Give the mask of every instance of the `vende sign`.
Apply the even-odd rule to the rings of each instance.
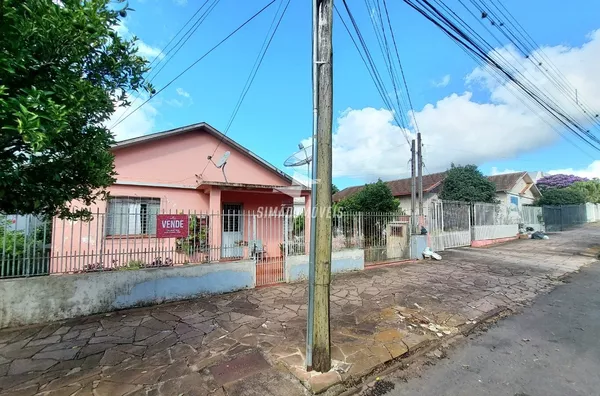
[[[188,215],[180,214],[170,215],[164,214],[160,215],[160,213],[157,217],[157,238],[178,238],[187,237],[189,232],[189,219]]]

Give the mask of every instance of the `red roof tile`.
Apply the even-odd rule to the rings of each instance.
[[[388,181],[386,183],[395,197],[410,195],[411,191],[411,178],[410,178]],[[445,177],[445,172],[430,174],[423,176],[423,191],[428,192],[440,185]],[[333,195],[333,201],[336,202],[355,194],[363,189],[365,186],[352,186],[344,189]]]

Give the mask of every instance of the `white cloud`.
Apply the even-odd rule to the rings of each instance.
[[[436,87],[441,88],[445,87],[449,84],[451,80],[451,76],[448,74],[444,76],[438,81],[432,81],[432,85]]]
[[[113,127],[112,131],[117,141],[123,140],[136,137],[155,132],[155,123],[158,112],[156,108],[150,101],[126,118],[125,118],[131,111],[139,106],[146,99],[138,99],[129,107],[117,107],[115,112],[110,119],[105,125],[109,128]],[[118,120],[122,120],[118,125],[114,126]]]
[[[505,174],[521,172],[519,170],[509,169],[500,170],[496,167],[492,167],[491,170],[491,174],[492,176]]]
[[[512,88],[499,84],[483,69],[477,68],[466,77],[469,90],[462,93],[454,93],[414,113],[424,140],[424,160],[428,173],[447,169],[451,163],[462,164],[472,163],[477,164],[497,159],[514,158],[521,154],[556,142],[560,136],[553,130],[553,118],[539,110],[536,114],[520,100],[510,93]],[[354,176],[369,182],[379,177],[386,179],[405,177],[410,173],[407,164],[411,153],[404,139],[401,128],[393,124],[392,114],[388,110],[368,108],[361,109],[348,109],[339,116],[333,138],[333,166],[334,176]],[[571,48],[562,46],[543,48],[545,54],[579,92],[579,97],[584,99],[591,109],[600,109],[600,81],[597,77],[597,66],[600,62],[600,29],[589,36],[589,41],[580,47]],[[542,76],[529,61],[509,48],[503,48],[506,59],[518,58],[523,73],[540,88],[560,100],[560,106],[579,120],[585,119],[583,113],[556,91],[556,87]],[[489,95],[488,102],[473,99],[473,91],[476,87]],[[411,124],[411,137],[415,128]]]
[[[159,56],[159,59],[163,57],[163,54],[161,53],[161,49],[154,47],[150,46],[139,39],[137,42],[136,40],[136,45],[138,49],[138,55],[151,60]]]
[[[150,45],[139,39],[135,43],[138,49],[138,54],[143,57],[150,60],[154,59],[158,56],[160,60],[165,56],[161,53],[161,49]],[[118,34],[124,38],[129,39],[133,36],[126,24],[126,22],[122,19],[115,29]]]
[[[590,164],[586,167],[582,169],[577,169],[571,168],[551,170],[547,172],[552,175],[559,174],[575,175],[576,176],[588,178],[600,178],[600,160],[595,160]]]
[[[164,102],[167,103],[165,104],[175,107],[183,107],[184,105],[185,104],[181,101],[176,99],[170,99]]]
[[[177,88],[176,91],[177,94],[186,98],[190,98],[192,96],[189,93],[182,88]]]

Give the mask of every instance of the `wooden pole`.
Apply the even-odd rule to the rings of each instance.
[[[327,372],[331,369],[330,346],[330,283],[332,239],[331,207],[332,203],[332,117],[333,91],[332,62],[333,58],[332,43],[333,0],[318,0],[318,7],[318,106],[317,137],[317,165],[316,238],[314,318],[313,369],[320,372]]]
[[[418,161],[417,159],[418,173],[418,178],[417,182],[418,186],[418,199],[419,217],[420,215],[419,221],[421,221],[424,215],[423,188],[423,170],[422,147],[422,141],[421,134],[419,131],[417,134],[417,153]]]
[[[416,155],[415,142],[414,138],[411,142],[411,224],[410,226],[413,234],[416,230]]]

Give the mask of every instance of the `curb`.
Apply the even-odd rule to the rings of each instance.
[[[466,324],[461,326],[458,333],[442,340],[428,340],[421,343],[414,347],[403,355],[374,367],[366,373],[359,374],[339,383],[335,384],[320,394],[326,394],[329,396],[349,396],[354,395],[364,390],[366,384],[376,381],[378,377],[388,375],[396,371],[429,353],[444,344],[450,344],[469,335],[479,328],[483,328],[486,325],[513,314],[514,310],[505,306],[501,306],[494,309],[481,316],[475,323]],[[346,386],[346,390],[342,390],[339,392],[331,392],[335,388],[341,386]],[[314,393],[309,390],[312,395]]]

